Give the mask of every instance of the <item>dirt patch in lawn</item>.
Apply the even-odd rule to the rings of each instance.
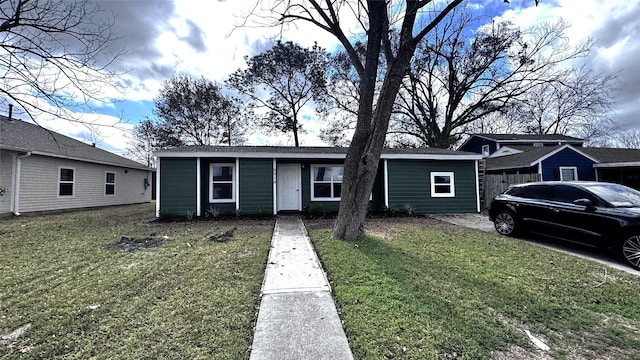
[[[209,240],[217,242],[226,242],[233,238],[234,234],[234,232],[238,229],[234,227],[224,232],[218,234],[214,234],[209,237]]]
[[[117,242],[108,246],[107,248],[112,251],[119,251],[132,252],[150,248],[158,247],[163,245],[168,239],[168,237],[151,235],[144,237],[139,237],[121,236],[120,240]]]
[[[382,217],[376,218],[368,218],[365,222],[365,234],[380,237],[384,239],[388,239],[392,237],[401,229],[398,225],[409,225],[430,226],[436,224],[437,221],[427,216],[409,216],[405,217],[390,217],[386,218]],[[323,229],[332,228],[334,223],[335,219],[305,219],[304,224],[309,231],[319,229]]]

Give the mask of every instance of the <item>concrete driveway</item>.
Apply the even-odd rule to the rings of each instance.
[[[578,257],[588,259],[613,268],[635,275],[640,276],[640,271],[633,269],[622,260],[602,250],[586,246],[557,240],[533,234],[527,234],[518,238],[536,245]],[[432,218],[458,225],[476,229],[492,233],[499,235],[487,215],[479,214],[437,214],[431,216]]]

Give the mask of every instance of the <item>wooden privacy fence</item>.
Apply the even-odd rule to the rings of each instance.
[[[509,185],[526,183],[531,182],[541,181],[540,174],[485,174],[483,183],[484,187],[484,192],[483,196],[484,202],[484,207],[488,208],[493,198],[507,189]]]

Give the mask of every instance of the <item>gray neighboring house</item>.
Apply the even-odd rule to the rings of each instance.
[[[0,186],[4,193],[0,198],[0,215],[55,211],[150,202],[152,194],[151,184],[154,170],[136,162],[63,135],[24,121],[0,116]]]

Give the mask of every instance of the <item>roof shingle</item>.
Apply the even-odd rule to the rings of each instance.
[[[146,170],[152,170],[152,169],[134,161],[82,142],[31,123],[16,119],[10,119],[4,116],[0,116],[0,149],[17,151],[22,152],[31,152],[38,155],[51,156],[85,161],[109,165]]]

